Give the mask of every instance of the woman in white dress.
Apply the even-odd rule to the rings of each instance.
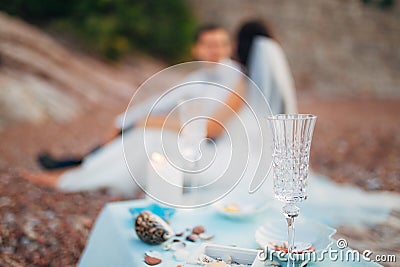
[[[251,21],[243,24],[237,34],[237,54],[239,62],[246,67],[246,71],[250,77],[262,91],[268,102],[273,114],[288,113],[297,113],[297,104],[295,88],[293,78],[285,55],[280,45],[276,40],[272,31],[265,22],[257,21]]]

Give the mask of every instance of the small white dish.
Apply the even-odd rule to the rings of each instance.
[[[215,204],[214,205],[219,214],[230,219],[241,220],[254,218],[254,216],[259,214],[265,211],[269,207],[268,203],[259,201],[254,201],[232,200],[227,200],[223,201],[220,201]]]
[[[314,221],[305,219],[300,217],[295,222],[295,244],[301,245],[306,248],[311,243],[315,250],[315,255],[306,255],[308,260],[312,261],[321,255],[321,252],[328,249],[332,245],[333,241],[332,236],[336,233],[336,229]],[[257,229],[255,233],[255,237],[256,241],[263,249],[268,248],[268,253],[278,257],[279,260],[287,260],[287,253],[275,251],[273,245],[270,243],[281,243],[287,241],[287,224],[282,214],[282,219],[277,219],[271,220]],[[305,256],[301,254],[295,254],[293,258],[297,261],[304,261]]]

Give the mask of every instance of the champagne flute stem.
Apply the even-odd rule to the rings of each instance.
[[[295,236],[295,224],[294,226],[295,219],[299,214],[300,209],[296,206],[292,204],[288,204],[283,207],[283,212],[285,216],[287,222],[288,228],[288,258],[287,267],[290,267],[290,263],[292,260],[292,266],[294,267],[295,265],[295,259],[293,253],[294,248],[295,248],[294,244]]]
[[[290,261],[292,261],[294,267],[294,258],[292,257],[293,253],[294,244],[295,232],[294,222],[294,218],[286,218],[288,225],[288,258],[287,267],[291,266],[290,265]]]

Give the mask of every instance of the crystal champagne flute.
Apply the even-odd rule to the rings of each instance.
[[[293,253],[295,249],[294,243],[295,233],[294,220],[299,214],[300,210],[295,204],[307,199],[307,182],[309,162],[310,147],[315,123],[317,116],[309,114],[280,114],[267,117],[272,127],[273,135],[273,183],[274,197],[285,204],[282,210],[287,222],[288,228],[288,259],[287,266],[290,266],[291,259],[294,267],[295,262]]]

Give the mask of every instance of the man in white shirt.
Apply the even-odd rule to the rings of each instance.
[[[86,155],[96,152],[102,146],[118,137],[121,133],[134,127],[144,126],[144,124],[149,127],[162,127],[166,116],[162,114],[167,114],[171,108],[175,106],[177,97],[172,97],[169,99],[163,99],[162,103],[152,110],[152,117],[147,117],[149,110],[155,102],[159,96],[157,95],[130,107],[128,111],[117,116],[110,130],[106,135],[103,144],[96,147]],[[218,25],[209,24],[203,26],[198,29],[195,35],[195,41],[191,51],[195,60],[211,62],[219,62],[240,70],[239,64],[229,59],[232,53],[231,41],[227,31]],[[50,170],[58,169],[81,165],[83,158],[68,158],[57,160],[47,153],[43,153],[38,156],[38,161],[42,168]],[[208,136],[214,138],[220,134],[222,130],[218,124],[210,122],[208,126]],[[210,80],[214,82],[220,82],[217,80],[221,75],[213,73],[215,77],[204,77],[204,72],[198,72],[185,79],[188,80],[195,80],[194,75],[201,76],[197,79]],[[238,109],[241,104],[237,97],[232,96],[228,101],[227,105]],[[219,119],[225,119],[222,113]],[[180,125],[174,125],[175,129]],[[227,80],[225,77],[221,79]]]

